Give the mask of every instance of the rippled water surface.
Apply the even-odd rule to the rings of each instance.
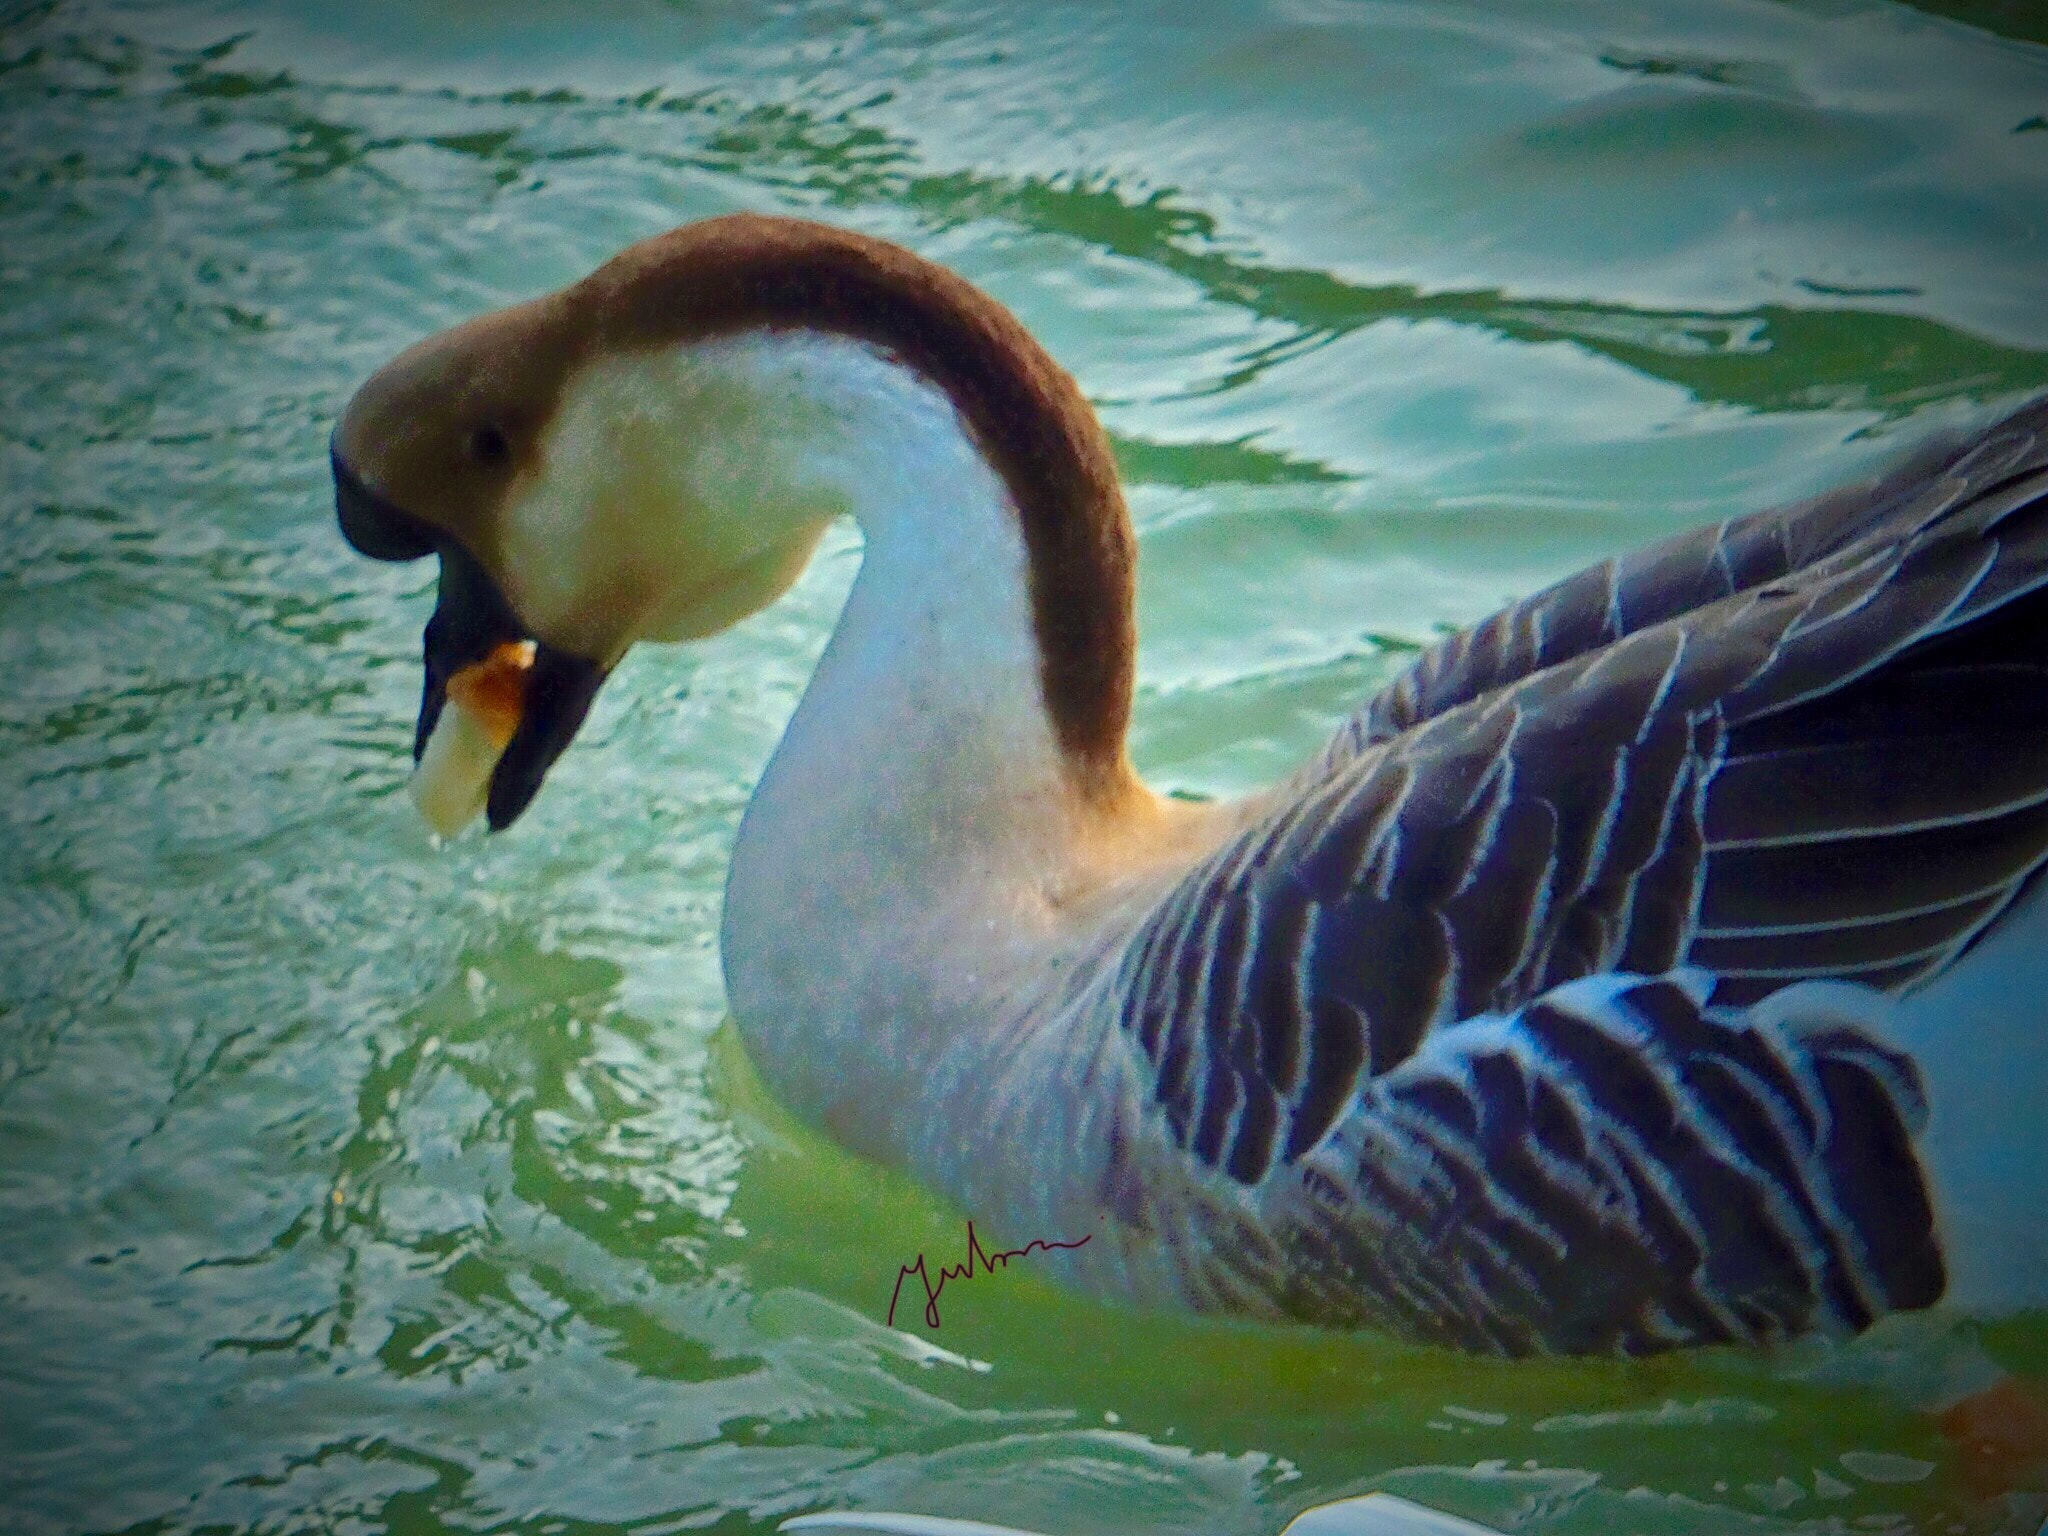
[[[2048,1375],[2048,1323],[1913,1322],[1844,1351],[1509,1366],[1358,1338],[1138,1318],[1051,1292],[1023,1264],[947,1292],[938,1331],[882,1326],[898,1265],[960,1254],[956,1216],[792,1129],[759,1097],[721,1024],[714,918],[731,830],[852,576],[858,545],[840,535],[787,602],[708,645],[633,657],[515,834],[434,848],[402,799],[430,569],[375,567],[344,550],[329,517],[323,439],[354,381],[429,328],[572,279],[629,239],[729,208],[802,210],[907,242],[990,287],[1076,371],[1114,432],[1143,536],[1140,764],[1165,787],[1226,794],[1292,765],[1414,645],[1602,552],[1855,474],[1935,426],[1969,424],[2048,382],[2048,25],[2032,0],[1585,3],[775,4],[757,0],[0,7],[0,1526],[31,1531],[770,1531],[788,1513],[860,1506],[979,1516],[1061,1533],[1270,1533],[1305,1504],[1381,1486],[1522,1532],[2019,1530],[2028,1504],[1946,1443],[1920,1405],[1987,1360]]]

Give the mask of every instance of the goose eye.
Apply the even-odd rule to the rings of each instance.
[[[467,453],[474,462],[487,467],[499,467],[509,462],[511,455],[510,444],[504,431],[494,424],[485,423],[470,431],[466,444]]]

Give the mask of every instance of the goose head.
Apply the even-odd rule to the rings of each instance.
[[[1077,388],[1004,308],[959,277],[888,242],[803,220],[735,214],[682,227],[627,248],[581,281],[546,296],[473,319],[413,345],[367,379],[343,411],[330,447],[341,531],[358,552],[382,560],[440,559],[439,599],[425,635],[425,682],[414,753],[433,769],[435,736],[478,665],[521,647],[502,739],[469,756],[434,822],[446,832],[481,808],[495,831],[519,817],[582,722],[602,681],[636,641],[684,641],[717,632],[773,601],[801,574],[826,525],[852,508],[848,466],[861,460],[862,404],[820,382],[800,339],[823,336],[864,348],[937,390],[1002,483],[1024,527],[1048,712],[1082,784],[1124,782],[1122,739],[1130,692],[1131,537],[1106,440]]]
[[[413,755],[423,759],[464,676],[514,645],[525,652],[501,749],[460,771],[488,782],[458,787],[428,819],[449,832],[480,808],[494,831],[517,819],[581,724],[601,683],[636,641],[690,641],[720,631],[771,602],[799,576],[838,506],[830,484],[804,474],[824,423],[792,419],[802,402],[770,397],[757,376],[718,367],[676,341],[717,330],[717,316],[690,316],[680,256],[674,239],[631,249],[572,287],[465,322],[408,348],[368,379],[345,407],[330,444],[341,533],[359,553],[388,561],[440,558],[438,600],[424,637],[425,680]]]

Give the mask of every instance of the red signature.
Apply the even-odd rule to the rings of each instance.
[[[904,1281],[915,1274],[922,1282],[927,1296],[924,1313],[926,1325],[935,1329],[940,1326],[937,1301],[948,1279],[973,1279],[977,1259],[985,1273],[992,1273],[996,1266],[1039,1250],[1078,1248],[1091,1240],[1093,1233],[1071,1242],[1036,1240],[1021,1248],[989,1254],[981,1249],[971,1219],[967,1224],[967,1261],[956,1267],[942,1266],[935,1286],[927,1273],[925,1256],[921,1251],[914,1264],[901,1267],[889,1307],[888,1325],[893,1327],[895,1312]]]

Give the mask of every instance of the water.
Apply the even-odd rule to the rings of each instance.
[[[857,547],[839,535],[788,602],[708,645],[632,659],[513,836],[434,849],[401,798],[431,572],[355,559],[331,526],[323,438],[355,381],[423,331],[573,278],[633,237],[732,207],[802,210],[907,241],[995,290],[1076,370],[1114,431],[1143,535],[1140,763],[1165,788],[1227,794],[1293,765],[1416,644],[1604,551],[1857,474],[1931,428],[1974,423],[2048,381],[2048,29],[2029,0],[1440,4],[656,3],[78,4],[0,6],[0,1428],[0,1526],[32,1532],[767,1532],[787,1513],[857,1505],[993,1518],[1061,1533],[1270,1533],[1304,1505],[1380,1486],[1522,1532],[2020,1530],[2027,1499],[1998,1501],[1917,1406],[1991,1362],[2048,1375],[2048,1320],[1907,1323],[1846,1351],[1510,1366],[1352,1337],[1139,1318],[1051,1292],[1024,1263],[946,1292],[938,1331],[881,1326],[899,1264],[961,1257],[958,1217],[781,1121],[722,1032],[714,917],[731,829],[850,581]]]

